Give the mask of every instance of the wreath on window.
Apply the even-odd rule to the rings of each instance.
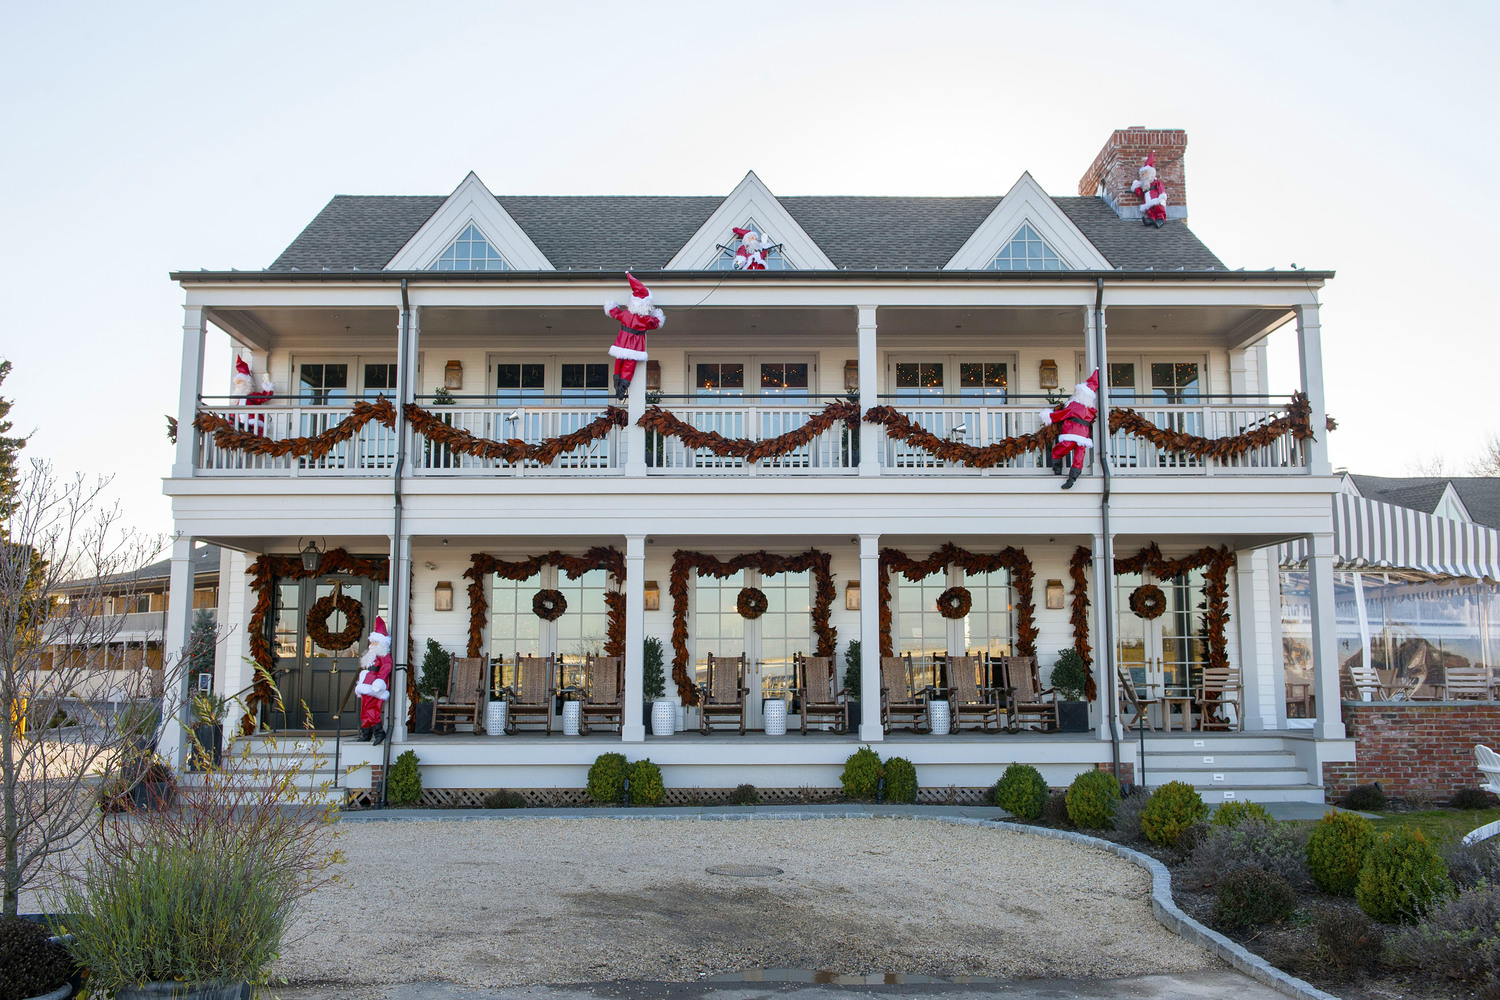
[[[768,599],[762,590],[752,587],[747,587],[740,589],[737,600],[737,611],[744,619],[753,620],[759,618],[765,613],[769,605]]]
[[[545,621],[556,621],[566,612],[567,604],[565,597],[560,591],[553,589],[542,589],[533,597],[532,608],[535,615]]]
[[[328,650],[342,650],[351,647],[362,638],[364,631],[364,622],[361,605],[354,599],[338,590],[333,594],[320,598],[313,603],[308,612],[305,625],[306,634],[318,647]],[[346,623],[344,628],[336,633],[329,632],[328,621],[336,609],[342,613]]]
[[[939,612],[945,619],[958,620],[965,618],[970,612],[972,605],[972,595],[967,588],[959,586],[949,588],[941,593],[937,600],[937,607]]]
[[[1129,599],[1129,605],[1132,611],[1142,619],[1151,620],[1159,617],[1166,611],[1167,605],[1166,597],[1160,588],[1151,584],[1146,584],[1135,589]]]

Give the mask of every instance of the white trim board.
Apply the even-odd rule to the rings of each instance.
[[[556,270],[552,264],[503,207],[472,170],[448,198],[386,265],[385,270],[411,271],[424,270],[432,267],[442,252],[472,223],[503,256],[512,269],[524,271]]]
[[[664,270],[706,270],[718,255],[718,244],[731,245],[735,238],[731,230],[753,218],[762,226],[769,242],[782,244],[780,253],[791,269],[835,270],[835,265],[751,170],[666,265]]]
[[[1029,222],[1033,228],[1062,259],[1068,270],[1113,270],[1112,266],[1028,173],[1024,172],[990,214],[944,266],[945,270],[984,270],[1024,224]]]

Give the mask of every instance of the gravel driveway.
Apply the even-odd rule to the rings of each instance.
[[[989,829],[910,820],[840,818],[815,821],[704,822],[591,819],[343,824],[340,844],[349,858],[340,884],[319,891],[309,901],[284,950],[280,972],[293,983],[389,984],[441,980],[472,987],[621,980],[683,981],[744,968],[806,968],[848,973],[901,972],[945,977],[966,974],[1002,977],[1117,977],[1223,968],[1217,959],[1164,930],[1150,914],[1148,873],[1108,854],[1065,842]],[[726,864],[773,866],[784,874],[752,878],[711,875],[704,868]]]

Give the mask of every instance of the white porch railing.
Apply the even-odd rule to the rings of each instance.
[[[198,475],[276,475],[280,476],[367,475],[390,475],[396,456],[396,438],[392,429],[373,421],[364,426],[350,439],[333,447],[326,456],[320,459],[261,455],[218,447],[212,434],[203,434],[190,427],[179,432],[198,434],[197,469]],[[240,429],[274,440],[318,435],[342,423],[352,413],[348,406],[264,406],[211,406],[203,409],[226,419]]]
[[[781,455],[753,463],[737,457],[722,457],[705,448],[690,448],[683,440],[647,430],[645,455],[648,475],[840,475],[857,473],[858,428],[851,429],[841,421],[814,437],[808,444]],[[668,407],[673,416],[698,430],[715,432],[727,438],[760,441],[775,438],[801,428],[810,418],[823,412],[823,404],[813,403],[798,406],[782,403],[775,405],[751,404]]]
[[[537,461],[511,462],[464,454],[417,435],[411,465],[418,474],[435,476],[472,474],[593,476],[622,474],[625,461],[625,438],[620,427],[610,427],[608,434],[562,454],[549,464]],[[603,407],[557,407],[491,406],[487,407],[429,406],[430,411],[450,426],[489,441],[521,440],[530,446],[577,431],[606,414]]]
[[[1040,404],[1028,406],[930,405],[893,404],[914,424],[942,439],[974,447],[984,447],[1010,437],[1035,433],[1041,428]],[[882,474],[914,474],[997,475],[1035,473],[1047,467],[1040,453],[1030,453],[988,469],[978,469],[956,462],[945,462],[916,446],[889,437],[882,426],[879,432]]]

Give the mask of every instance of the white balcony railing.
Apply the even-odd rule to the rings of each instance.
[[[913,423],[939,438],[974,447],[984,447],[1010,437],[1036,433],[1043,426],[1039,414],[1041,406],[907,405],[896,403],[896,407]],[[890,438],[883,427],[879,431],[882,474],[917,474],[996,475],[1037,473],[1046,467],[1044,459],[1039,453],[1030,453],[988,469],[977,469],[958,462],[946,462],[911,444]]]
[[[562,454],[548,464],[537,461],[511,462],[465,454],[417,435],[411,465],[420,475],[490,474],[509,475],[567,475],[590,476],[621,474],[625,463],[625,438],[620,427],[611,427],[606,435]],[[428,409],[449,426],[488,441],[519,440],[531,446],[578,431],[604,415],[605,407],[432,406]]]
[[[737,457],[722,457],[705,448],[690,448],[682,439],[647,431],[645,448],[647,470],[650,475],[779,475],[837,475],[857,473],[858,429],[839,422],[811,439],[808,443],[785,454],[753,462]],[[816,403],[794,406],[783,403],[778,405],[744,404],[668,407],[673,416],[700,431],[715,432],[726,438],[759,441],[771,439],[800,429],[810,418],[823,412],[823,405]]]

